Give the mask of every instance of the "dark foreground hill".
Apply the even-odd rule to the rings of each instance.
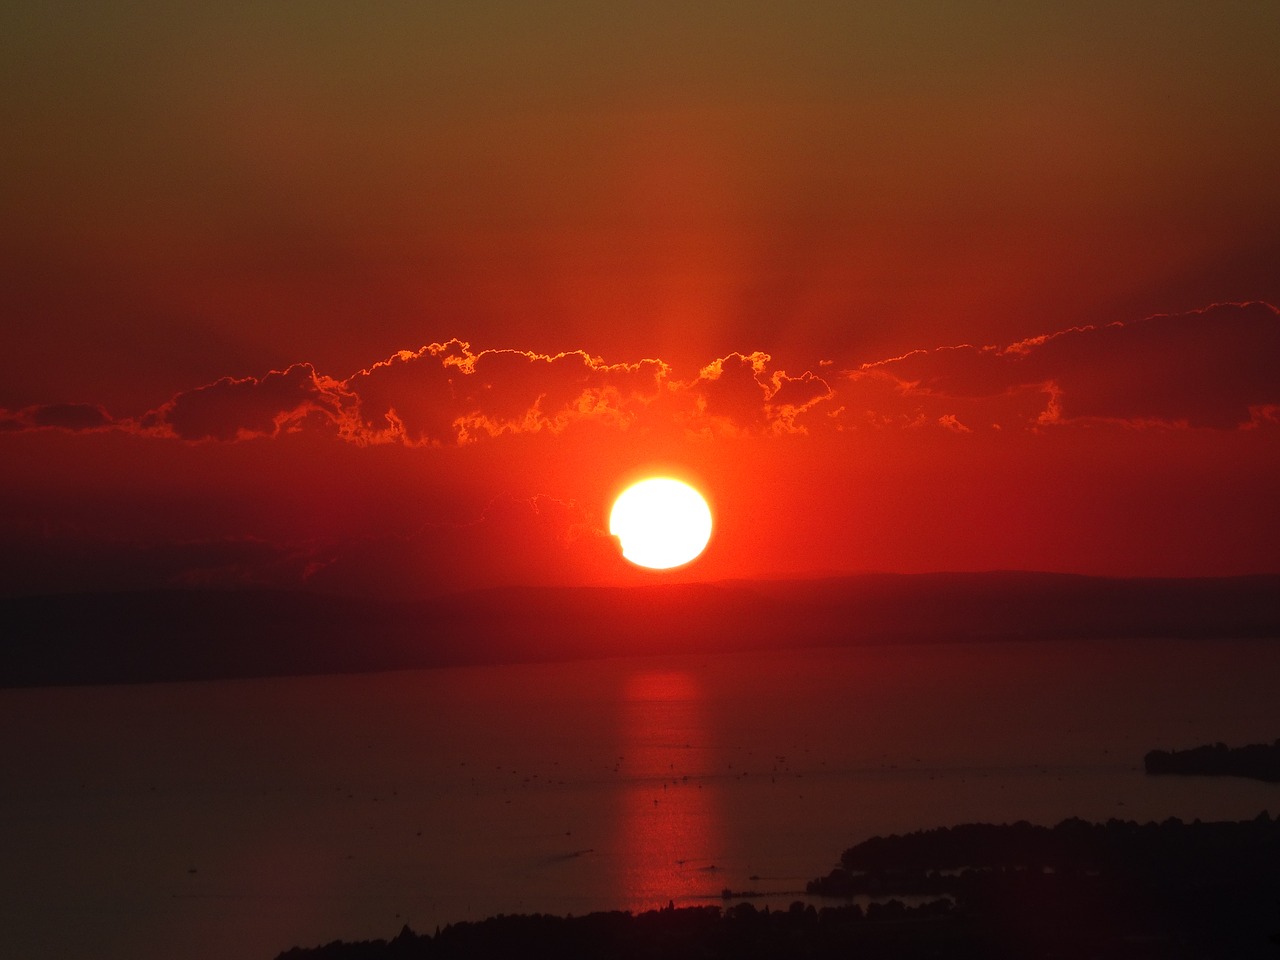
[[[896,642],[1011,641],[1062,638],[1176,637],[1191,638],[1280,637],[1280,575],[1206,579],[1118,579],[1035,573],[872,575],[806,581],[676,584],[621,588],[504,588],[415,602],[392,603],[303,593],[175,590],[133,593],[25,597],[0,600],[0,686],[134,682],[340,672],[682,652],[699,652]]]
[[[839,869],[810,884],[811,895],[828,894],[824,909],[798,902],[785,911],[758,910],[747,900],[731,906],[660,910],[642,914],[600,913],[581,917],[505,916],[449,926],[428,937],[406,928],[391,941],[338,942],[310,949],[292,948],[277,960],[409,960],[509,957],[730,960],[810,960],[814,958],[1067,958],[1264,958],[1280,954],[1280,822],[1265,815],[1237,823],[1155,823],[1065,821],[1056,826],[970,824],[867,840],[844,852]],[[866,909],[843,898],[850,894],[936,896],[912,908],[898,900],[874,901]]]

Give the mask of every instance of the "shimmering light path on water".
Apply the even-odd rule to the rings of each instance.
[[[807,651],[134,687],[0,691],[0,847],[0,924],[13,955],[33,958],[272,957],[288,946],[393,935],[405,922],[420,930],[500,912],[570,912],[718,901],[721,888],[771,890],[784,907],[808,878],[827,872],[843,848],[870,835],[975,820],[1053,823],[1063,818],[1236,819],[1280,810],[1280,788],[1250,781],[1144,777],[1140,759],[1147,748],[1274,740],[1280,719],[1272,682],[1280,673],[1280,642],[981,644]]]

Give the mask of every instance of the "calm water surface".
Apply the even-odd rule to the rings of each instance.
[[[579,913],[715,901],[723,888],[771,891],[784,907],[808,878],[827,872],[845,847],[874,834],[978,820],[1054,823],[1063,818],[1236,819],[1280,810],[1280,788],[1244,780],[1144,777],[1140,757],[1149,748],[1268,741],[1280,736],[1280,641],[989,644],[807,651],[148,686],[1,691],[0,924],[10,956],[271,958],[288,946],[394,935],[404,923],[428,933],[438,924],[508,912]]]

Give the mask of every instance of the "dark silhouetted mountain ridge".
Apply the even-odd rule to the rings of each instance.
[[[820,580],[659,584],[634,587],[507,587],[397,603],[296,592],[187,590],[22,597],[0,601],[0,686],[136,682],[344,672],[689,652],[707,652],[900,642],[1023,641],[1049,639],[1280,637],[1280,575],[1193,579],[1117,579],[1055,574],[1009,572],[911,575],[874,574]]]

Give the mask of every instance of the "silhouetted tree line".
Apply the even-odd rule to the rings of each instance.
[[[1255,744],[1231,749],[1222,743],[1175,751],[1152,750],[1144,756],[1144,766],[1147,774],[1209,775],[1246,777],[1268,782],[1280,782],[1280,738],[1271,744]]]
[[[1272,819],[1265,810],[1251,821],[1185,823],[1176,818],[1142,824],[1114,819],[1098,824],[1072,817],[1051,828],[1021,821],[1010,825],[968,824],[868,839],[844,851],[836,875],[873,877],[888,882],[893,876],[939,871],[1031,869],[1069,875],[1084,872],[1174,870],[1194,869],[1203,871],[1280,863],[1280,818]]]
[[[870,839],[846,850],[836,871],[808,885],[812,896],[846,896],[856,893],[946,894],[915,907],[898,900],[822,907],[796,902],[783,912],[743,902],[723,909],[713,906],[567,917],[543,915],[499,916],[478,922],[453,924],[426,936],[405,927],[396,938],[288,950],[276,960],[477,960],[490,957],[611,958],[618,960],[825,960],[829,958],[1019,958],[1096,957],[1100,958],[1275,957],[1280,954],[1280,822],[1264,812],[1252,821],[1217,823],[1169,821],[1143,824],[1114,820],[1099,825],[1072,818],[1050,829],[1022,822],[1010,825],[973,824]]]
[[[951,943],[962,950],[945,954],[956,958],[980,957],[982,953],[968,952],[947,921],[953,908],[947,899],[912,907],[896,901],[871,904],[865,912],[858,904],[819,908],[796,901],[786,910],[773,911],[744,902],[723,910],[715,906],[672,908],[633,915],[625,912],[595,913],[579,917],[541,915],[498,916],[481,921],[449,925],[432,936],[417,934],[407,926],[391,941],[336,942],[310,949],[294,948],[279,955],[277,960],[417,960],[436,957],[451,960],[489,960],[493,958],[550,958],[576,960],[802,960],[855,956],[872,960],[892,957],[913,960],[937,956],[939,947]]]
[[[957,914],[976,921],[988,943],[1008,945],[1012,955],[1070,941],[1081,954],[1156,956],[1279,956],[1280,948],[1280,822],[1265,811],[1252,821],[1204,823],[1170,819],[1142,824],[1114,819],[1099,824],[1069,818],[1052,828],[1021,822],[1010,825],[970,824],[870,839],[846,850],[837,869],[807,885],[809,894],[833,896],[904,894],[946,895],[954,898]],[[1151,950],[1140,954],[1123,952],[1121,945],[1142,941]]]

